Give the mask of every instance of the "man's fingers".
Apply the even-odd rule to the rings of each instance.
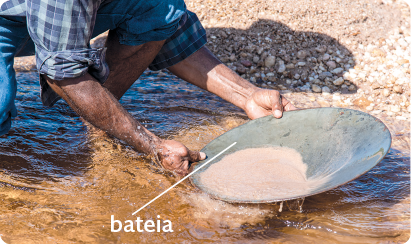
[[[189,152],[189,161],[196,162],[203,160],[206,158],[206,154],[204,152],[190,151]]]
[[[283,117],[282,116],[283,110],[282,98],[281,94],[277,91],[270,90],[270,98],[271,102],[272,110],[274,117],[279,118]]]
[[[298,110],[297,109],[291,102],[289,102],[286,98],[282,97],[282,102],[284,109],[284,111]]]

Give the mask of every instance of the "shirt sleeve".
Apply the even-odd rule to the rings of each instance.
[[[36,63],[39,73],[47,75],[50,79],[61,80],[67,78],[73,78],[81,76],[88,72],[101,82],[107,78],[108,74],[108,67],[104,60],[105,54],[105,49],[101,48],[97,49],[90,48],[89,43],[92,35],[97,13],[101,0],[26,0],[27,8],[26,12],[28,31],[36,47]]]

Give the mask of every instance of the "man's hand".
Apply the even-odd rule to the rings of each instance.
[[[223,64],[205,47],[203,47],[192,55],[181,62],[168,68],[170,71],[179,77],[199,87],[213,93],[244,110],[250,119],[254,119],[272,114],[277,118],[281,118],[283,111],[288,111],[297,109],[287,100],[283,97],[275,90],[261,89],[244,79]]]
[[[157,154],[164,168],[171,170],[175,172],[181,176],[188,175],[189,162],[197,162],[206,158],[205,153],[201,152],[191,151],[181,143],[177,141],[171,140],[162,140],[157,148]]]
[[[252,94],[246,101],[244,110],[250,119],[254,119],[258,118],[272,114],[277,118],[281,118],[284,111],[297,110],[285,97],[281,96],[279,92],[275,90],[261,89],[256,89]]]

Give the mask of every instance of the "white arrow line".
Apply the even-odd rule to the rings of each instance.
[[[222,151],[208,161],[186,176],[172,186],[156,197],[139,209],[132,214],[133,215],[134,215],[149,205],[157,199],[179,184],[186,179],[203,167],[212,161],[226,151],[237,143],[238,142],[235,142]]]

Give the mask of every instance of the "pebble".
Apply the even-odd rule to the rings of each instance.
[[[394,86],[393,89],[396,93],[402,94],[403,92],[403,91],[402,87],[398,86]]]
[[[371,102],[363,96],[362,96],[358,98],[353,101],[353,104],[357,106],[362,109],[364,109],[372,104],[371,103]]]
[[[303,50],[300,50],[297,54],[297,58],[301,59],[305,59],[308,54],[307,51]]]
[[[407,118],[402,116],[396,116],[396,119],[399,120],[407,120]]]
[[[254,56],[253,58],[253,62],[256,63],[258,63],[259,59],[260,60],[258,56]]]
[[[236,54],[231,54],[229,58],[230,61],[233,62],[237,60],[236,56],[234,55]]]
[[[316,51],[320,53],[325,53],[327,49],[327,47],[323,45],[321,46],[319,46],[315,48],[315,52]]]
[[[245,74],[247,72],[245,67],[241,66],[239,67],[237,67],[237,72],[240,74]]]
[[[326,53],[326,55],[325,53],[322,58],[325,62],[326,61],[330,59],[330,55]]]
[[[345,70],[342,68],[336,68],[332,70],[331,73],[335,74],[339,74],[343,71]]]
[[[265,66],[271,68],[269,67],[273,67],[275,63],[275,59],[276,60],[274,56],[268,56],[265,60]]]
[[[319,74],[319,79],[323,80],[327,77],[332,77],[333,76],[331,72],[323,72]]]
[[[400,107],[395,105],[391,105],[390,107],[390,111],[396,113],[401,111],[401,108]]]
[[[260,55],[261,55],[264,50],[264,48],[265,47],[259,46],[256,51],[257,51],[257,54]]]
[[[287,69],[291,69],[295,68],[294,64],[292,63],[288,64],[286,66]]]
[[[372,52],[373,56],[378,57],[385,57],[386,55],[386,53],[382,50],[378,48],[375,48]]]
[[[331,92],[329,87],[325,86],[323,87],[322,88],[322,93],[330,93]]]
[[[329,61],[325,64],[331,69],[335,69],[336,67],[336,63],[333,61]]]
[[[285,71],[286,70],[286,66],[284,64],[280,64],[278,70],[279,73],[281,73]]]
[[[383,96],[388,97],[390,95],[390,91],[388,89],[384,89],[383,92]]]
[[[320,86],[313,84],[311,87],[312,91],[317,93],[321,93],[322,92],[322,88]]]
[[[341,77],[340,77],[335,80],[333,82],[334,85],[339,86],[343,84],[344,83],[344,79]]]
[[[304,62],[298,62],[297,65],[300,66],[305,66],[307,64]]]
[[[250,61],[246,60],[243,60],[240,62],[243,66],[248,67],[252,66],[252,63]]]
[[[400,65],[402,65],[411,62],[407,59],[402,59],[395,61]]]

